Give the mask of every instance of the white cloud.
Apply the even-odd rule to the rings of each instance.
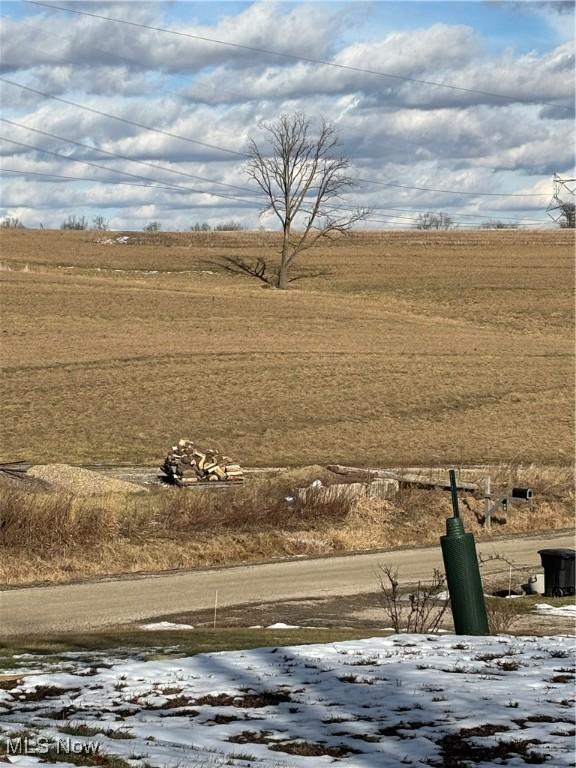
[[[530,185],[548,184],[551,173],[572,168],[574,161],[571,113],[541,103],[568,104],[573,99],[574,55],[571,40],[542,53],[494,52],[473,27],[443,23],[420,29],[384,32],[368,42],[359,40],[339,45],[339,36],[346,28],[347,16],[321,4],[288,6],[259,1],[237,13],[224,4],[222,18],[213,25],[180,25],[189,32],[316,58],[329,58],[339,63],[468,88],[512,94],[510,99],[451,90],[208,44],[82,17],[47,12],[5,22],[3,54],[9,77],[96,109],[208,144],[243,152],[251,136],[263,140],[262,122],[272,120],[282,112],[302,111],[315,120],[325,116],[336,123],[344,155],[352,159],[354,174],[365,178],[400,180],[410,184],[459,190],[490,189],[513,191],[530,179]],[[5,110],[10,119],[109,151],[240,186],[248,186],[241,157],[143,129],[7,86],[3,88]],[[14,177],[5,180],[6,201],[36,221],[50,206],[57,214],[77,206],[88,212],[104,208],[124,223],[157,217],[178,226],[197,205],[206,219],[231,218],[234,201],[136,187],[35,181]],[[46,149],[111,167],[107,172],[11,145],[1,145],[6,167],[94,178],[110,178],[120,170],[184,186],[206,189],[207,184],[148,168],[18,128],[4,126],[3,135]],[[483,213],[487,209],[533,211],[547,201],[465,198],[453,194],[363,186],[350,195],[350,204],[461,209]],[[92,10],[149,24],[162,23],[163,3],[91,4]],[[236,215],[250,225],[258,224],[258,212],[239,208]],[[223,187],[222,194],[236,194]]]

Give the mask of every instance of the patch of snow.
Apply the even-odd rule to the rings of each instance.
[[[576,618],[576,605],[553,606],[549,604],[544,603],[542,604],[536,604],[534,607],[535,612],[539,614],[551,616],[560,616]]]
[[[573,637],[486,637],[402,634],[353,641],[213,653],[164,660],[137,652],[123,660],[110,652],[108,662],[102,652],[69,654],[67,670],[32,674],[10,690],[1,690],[0,726],[3,738],[25,730],[48,739],[61,738],[63,709],[67,720],[98,731],[94,736],[73,738],[100,744],[102,753],[128,760],[133,768],[190,766],[244,768],[250,762],[260,768],[328,768],[336,761],[341,768],[395,768],[406,763],[418,768],[445,764],[454,756],[449,749],[476,752],[475,766],[509,765],[517,767],[544,760],[555,768],[573,766],[572,675],[575,653]],[[110,729],[125,731],[133,738],[109,738]],[[519,742],[526,744],[526,754],[517,751]]]
[[[187,629],[194,629],[193,625],[185,624],[179,624],[166,621],[157,622],[141,625],[139,628],[152,631],[172,630]]]
[[[297,625],[290,625],[285,623],[279,622],[275,623],[267,626],[266,629],[298,629],[301,628]]]

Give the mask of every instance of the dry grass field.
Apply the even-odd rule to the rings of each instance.
[[[1,231],[3,407],[0,460],[156,463],[178,436],[190,436],[203,445],[216,445],[246,466],[293,465],[333,462],[383,466],[511,461],[569,463],[573,444],[572,371],[573,234],[566,231],[542,232],[366,233],[312,250],[301,266],[325,269],[330,275],[297,282],[288,293],[264,289],[249,279],[219,272],[207,263],[220,255],[267,256],[275,250],[275,235],[239,233],[130,234],[127,245],[97,243],[109,232]]]

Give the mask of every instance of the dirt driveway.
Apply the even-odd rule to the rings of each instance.
[[[82,631],[180,613],[213,608],[216,598],[221,608],[259,602],[266,603],[302,598],[348,596],[378,591],[377,572],[380,564],[385,563],[398,568],[401,583],[407,584],[429,579],[435,567],[442,567],[440,547],[418,548],[319,558],[307,558],[220,569],[212,569],[53,586],[0,591],[0,636],[41,634],[62,631]],[[572,532],[561,532],[509,538],[479,544],[478,550],[487,555],[496,553],[506,556],[519,565],[541,571],[538,553],[540,548],[573,547]]]

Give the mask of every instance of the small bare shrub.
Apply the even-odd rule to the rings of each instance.
[[[518,614],[514,605],[514,601],[506,598],[486,598],[486,607],[490,631],[491,635],[503,634],[507,633],[519,619]]]
[[[421,633],[435,632],[440,625],[448,607],[448,601],[439,601],[439,595],[446,590],[446,578],[438,569],[434,569],[432,580],[430,584],[418,583],[415,590],[408,594],[407,604],[403,606],[398,579],[398,572],[390,566],[384,565],[379,568],[379,581],[385,614],[390,620],[396,632]]]

